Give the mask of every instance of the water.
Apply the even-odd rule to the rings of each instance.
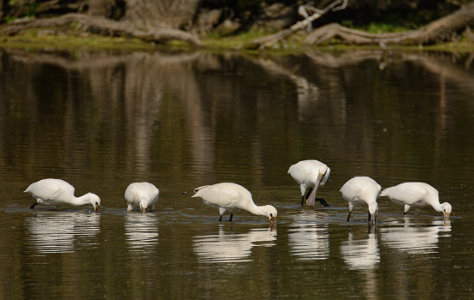
[[[471,298],[474,284],[473,183],[474,74],[469,55],[367,51],[340,53],[307,52],[298,56],[246,57],[236,54],[178,53],[52,53],[47,51],[27,52],[10,49],[0,51],[0,272],[1,299],[42,298],[211,299],[330,298]],[[426,181],[438,188],[442,200],[453,204],[452,222],[444,223],[441,215],[430,208],[413,209],[404,217],[402,207],[379,198],[378,228],[373,232],[368,231],[366,207],[357,207],[347,224],[347,207],[338,190],[344,182],[356,175],[369,175],[384,187],[404,181]],[[237,182],[249,188],[257,204],[272,204],[279,210],[278,225],[271,231],[265,218],[237,211],[232,223],[218,221],[218,211],[189,196],[196,186],[223,181]],[[101,214],[92,213],[92,207],[40,207],[29,210],[34,198],[21,192],[32,182],[47,177],[63,178],[75,186],[78,195],[94,191],[102,198]],[[288,165],[307,158],[316,158],[331,166],[331,178],[317,193],[331,204],[329,208],[301,209],[298,187],[287,173]],[[143,215],[137,212],[127,213],[123,193],[130,182],[148,180],[161,189],[156,211]]]

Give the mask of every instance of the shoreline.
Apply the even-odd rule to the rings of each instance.
[[[263,50],[242,50],[237,48],[240,44],[265,35],[249,32],[237,36],[227,37],[214,37],[201,39],[203,47],[193,47],[183,42],[177,41],[173,41],[163,44],[157,44],[145,42],[138,39],[121,37],[108,37],[90,34],[72,34],[68,33],[60,34],[53,34],[33,32],[25,32],[21,34],[9,37],[0,37],[0,48],[22,48],[30,51],[39,50],[75,51],[79,50],[90,51],[108,50],[113,51],[185,51],[200,50],[214,52],[228,52],[277,54],[295,54],[303,52],[307,49],[331,51],[344,51],[361,49],[366,50],[396,50],[419,51],[429,51],[452,52],[464,54],[469,53],[474,53],[474,43],[470,42],[465,39],[461,41],[438,44],[420,47],[421,46],[401,45],[389,45],[382,47],[378,45],[352,45],[334,42],[334,43],[312,46],[302,44],[303,39],[301,35],[296,35],[283,42],[277,44],[271,48]]]

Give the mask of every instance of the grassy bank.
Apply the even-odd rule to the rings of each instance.
[[[121,37],[106,37],[97,35],[80,33],[55,34],[47,31],[30,30],[26,31],[19,35],[8,37],[0,37],[0,47],[13,48],[23,48],[29,50],[69,50],[73,51],[82,50],[86,51],[101,50],[131,51],[142,50],[150,51],[157,50],[188,50],[192,49],[186,44],[178,41],[173,41],[164,45],[144,42],[140,40]],[[222,37],[215,34],[210,34],[206,37],[202,39],[204,50],[219,52],[226,51],[235,51],[242,44],[263,36],[269,34],[265,32],[246,32],[235,36]],[[425,47],[411,46],[388,46],[389,49],[426,50],[467,53],[474,52],[474,43],[470,42],[463,38],[460,42],[440,44]],[[295,34],[289,39],[279,43],[270,48],[265,50],[265,52],[276,53],[296,53],[302,51],[308,47],[303,44],[304,35]],[[332,41],[331,43],[312,47],[327,50],[381,49],[378,45],[368,46],[347,45],[341,44],[336,41]]]

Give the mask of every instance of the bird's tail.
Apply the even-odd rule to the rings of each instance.
[[[23,192],[30,192],[31,186],[30,184]]]

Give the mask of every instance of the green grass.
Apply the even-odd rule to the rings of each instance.
[[[377,23],[371,23],[365,28],[361,29],[370,33],[387,33],[400,32],[413,30],[411,29],[406,27],[394,25],[393,24]]]
[[[222,36],[217,33],[210,33],[202,40],[205,47],[213,49],[234,49],[239,46],[243,43],[249,42],[253,40],[270,34],[271,33],[260,31],[254,31],[250,32],[244,32],[240,34],[232,36]]]
[[[80,48],[87,49],[119,49],[142,50],[150,50],[156,47],[152,44],[143,42],[137,39],[132,39],[120,37],[106,37],[94,35],[86,35],[80,36],[76,35],[72,35],[48,33],[36,29],[23,32],[19,35],[8,37],[0,37],[0,46],[7,47],[47,48],[68,49],[76,49]]]
[[[54,30],[41,30],[37,29],[25,31],[18,35],[9,37],[0,37],[0,47],[9,47],[35,49],[61,49],[75,51],[79,49],[86,50],[121,50],[125,51],[142,50],[153,50],[160,49],[174,51],[190,50],[192,47],[181,41],[172,41],[164,45],[144,42],[140,40],[121,37],[107,37],[77,32],[73,28],[66,34],[56,34]],[[221,36],[217,34],[210,34],[202,39],[203,47],[207,51],[221,52],[225,51],[234,50],[239,46],[254,39],[266,36],[272,33],[258,31],[260,32],[246,32],[233,36]],[[291,54],[304,51],[306,47],[303,43],[304,35],[301,33],[293,35],[290,39],[278,43],[264,51],[278,54]],[[460,41],[462,42],[441,44],[432,46],[423,47],[424,50],[430,50],[456,52],[474,52],[474,43],[470,43],[464,40]],[[378,45],[359,46],[355,45],[344,45],[335,40],[328,44],[310,47],[319,49],[332,50],[379,49]],[[387,46],[391,49],[402,49],[419,50],[420,48],[416,46]],[[384,29],[380,24],[370,30],[379,30]],[[399,30],[396,28],[385,28],[387,30]],[[245,51],[251,53],[258,53],[258,51]]]

